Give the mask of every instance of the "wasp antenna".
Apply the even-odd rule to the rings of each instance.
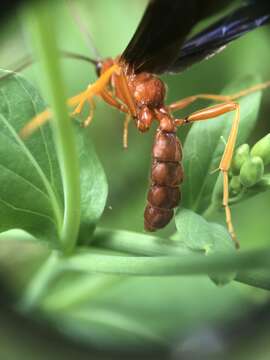
[[[99,61],[94,59],[87,56],[76,53],[70,52],[71,51],[60,50],[60,55],[69,58],[76,59],[80,60],[85,61],[92,64],[98,67]]]
[[[81,33],[83,34],[87,44],[91,52],[93,53],[97,60],[98,63],[102,58],[94,43],[93,39],[89,30],[82,19],[82,18],[77,6],[75,5],[75,1],[73,0],[67,0],[67,1],[71,16],[73,17],[78,26]]]
[[[30,55],[27,55],[18,63],[10,67],[12,68],[12,69],[2,76],[0,76],[0,81],[10,77],[16,73],[17,73],[25,69],[36,62],[35,58],[34,60]],[[91,58],[87,56],[67,51],[63,50],[59,50],[59,52],[60,56],[68,58],[75,59],[83,61],[90,63],[96,67],[97,68],[98,67],[100,62]]]

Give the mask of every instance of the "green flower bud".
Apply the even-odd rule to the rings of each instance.
[[[239,175],[240,171],[241,168],[245,161],[249,158],[250,148],[248,144],[243,144],[236,149],[232,162],[231,167],[232,173],[235,175]]]
[[[270,190],[270,174],[265,174],[256,185],[254,188],[255,191],[261,192],[265,191]]]
[[[241,181],[240,180],[240,176],[233,176],[230,182],[229,186],[230,188],[235,194],[239,193],[242,187]]]
[[[260,140],[252,147],[251,154],[253,156],[257,156],[261,157],[264,163],[264,165],[266,165],[270,164],[270,134],[268,134],[265,136]]]
[[[251,157],[245,161],[240,171],[240,180],[241,184],[245,187],[251,187],[255,185],[262,177],[264,173],[264,165],[263,161],[260,157],[256,156],[257,157]]]

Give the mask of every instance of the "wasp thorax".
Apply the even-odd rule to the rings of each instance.
[[[146,105],[151,108],[159,107],[163,105],[165,94],[166,93],[165,86],[161,80],[154,76],[150,74],[146,73],[142,73],[135,76],[132,80],[133,95],[136,102],[139,107]]]

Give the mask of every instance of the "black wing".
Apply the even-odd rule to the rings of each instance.
[[[206,29],[185,42],[184,43],[181,48],[176,61],[172,65],[167,68],[167,72],[179,72],[184,70],[188,67],[200,61],[208,58],[223,50],[228,43],[240,37],[246,33],[270,22],[270,1],[263,1],[256,0],[245,6],[239,8],[215,23]]]
[[[178,58],[180,49],[187,36],[195,24],[204,18],[219,10],[223,7],[228,4],[228,0],[150,0],[149,4],[139,25],[133,37],[120,58],[124,61],[138,73],[144,71],[155,73],[164,73]]]

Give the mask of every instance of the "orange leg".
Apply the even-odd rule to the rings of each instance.
[[[33,119],[29,122],[21,129],[19,134],[22,139],[24,139],[31,135],[32,133],[48,121],[52,116],[51,111],[48,109],[39,114]]]
[[[125,113],[128,113],[128,108],[114,97],[113,96],[108,90],[104,89],[100,94],[100,95],[104,101],[110,105]]]
[[[263,83],[262,83],[248,88],[234,94],[228,95],[203,94],[196,95],[185,98],[173,103],[170,105],[168,107],[171,112],[183,109],[196,101],[200,99],[205,100],[221,101],[224,102],[233,101],[254,92],[262,90],[270,86],[270,81],[267,82]]]
[[[126,149],[128,148],[128,128],[131,117],[129,113],[128,113],[125,118],[123,132],[123,148]]]
[[[104,90],[100,95],[103,99],[106,102],[110,105],[125,113],[126,113],[123,130],[123,148],[126,149],[128,148],[128,128],[131,117],[130,113],[128,108],[118,100],[115,98],[113,96],[108,90]]]
[[[233,111],[235,112],[235,116],[232,125],[228,140],[226,144],[224,152],[221,160],[219,165],[219,169],[223,175],[223,205],[225,209],[226,219],[228,230],[235,244],[236,248],[239,248],[239,243],[236,237],[233,225],[232,223],[231,212],[228,202],[229,202],[229,194],[228,177],[228,173],[231,163],[236,142],[240,119],[240,107],[238,103],[232,102],[226,102],[228,103],[219,104],[197,111],[187,117],[183,120],[175,120],[176,124],[179,126],[183,125],[187,123],[211,119],[211,118],[215,118],[223,114]]]
[[[107,90],[105,90],[100,94],[103,99],[112,106],[116,107],[121,111],[126,113],[124,124],[123,133],[123,148],[126,149],[128,148],[128,128],[131,117],[135,118],[137,113],[135,104],[131,93],[128,86],[127,80],[125,75],[122,71],[114,79],[115,83],[114,87],[117,89],[116,94],[125,104],[123,104],[116,98]]]
[[[119,73],[121,70],[119,66],[116,64],[112,66],[101,75],[93,85],[89,85],[87,89],[79,94],[72,97],[67,101],[68,106],[72,107],[76,106],[75,111],[74,109],[73,115],[78,115],[81,111],[86,102],[90,103],[95,95],[100,95],[104,89],[105,89],[114,73]],[[24,138],[29,136],[40,126],[46,123],[51,117],[51,112],[48,108],[45,111],[39,114],[26,124],[24,128],[20,131],[20,135]],[[87,122],[91,121],[91,111]]]
[[[131,93],[128,86],[127,80],[125,74],[121,70],[119,77],[116,77],[115,80],[116,81],[115,88],[116,86],[119,94],[119,96],[127,106],[129,110],[130,115],[134,118],[136,117],[137,113],[135,104]]]
[[[111,76],[115,73],[121,71],[120,67],[117,65],[113,65],[100,76],[97,81],[93,84],[88,86],[87,90],[76,96],[75,96],[68,100],[68,104],[71,106],[76,106],[75,111],[74,109],[74,114],[79,114],[82,110],[83,107],[86,102],[90,100],[96,95],[100,95],[102,92],[106,87],[111,79]]]
[[[88,100],[90,109],[88,117],[83,121],[82,126],[83,127],[85,128],[89,126],[93,119],[94,115],[95,107],[95,103],[93,99],[90,99]]]

